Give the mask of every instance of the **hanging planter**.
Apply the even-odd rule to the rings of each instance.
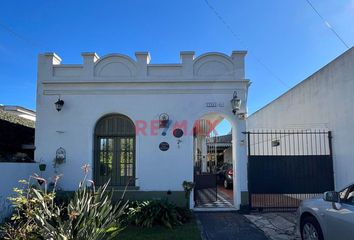
[[[43,172],[44,171],[46,170],[46,164],[39,164],[39,170]]]
[[[57,172],[58,166],[64,164],[66,161],[66,152],[64,148],[61,147],[57,149],[55,158],[54,158],[53,162],[53,166],[55,170],[55,172]]]

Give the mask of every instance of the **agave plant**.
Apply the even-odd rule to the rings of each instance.
[[[161,225],[171,229],[175,226],[182,225],[184,221],[184,217],[179,210],[174,204],[170,203],[165,199],[163,200],[154,200],[138,202],[133,203],[131,207],[129,207],[128,215],[132,223],[136,225],[141,227],[150,228],[155,225]]]
[[[82,182],[75,193],[73,198],[69,203],[66,209],[63,209],[57,206],[54,210],[50,211],[51,207],[45,204],[42,205],[42,211],[38,211],[36,215],[36,220],[38,224],[43,230],[44,239],[69,240],[73,239],[84,240],[111,239],[115,238],[122,228],[120,222],[119,217],[123,214],[126,204],[121,201],[117,204],[112,204],[111,199],[111,194],[107,192],[108,181],[104,186],[97,189],[88,187]],[[37,192],[38,198],[42,198],[40,192]]]

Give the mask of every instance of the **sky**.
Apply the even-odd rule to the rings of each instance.
[[[82,64],[81,52],[97,52],[99,57],[116,51],[134,57],[134,51],[149,51],[151,55],[151,63],[180,63],[179,51],[195,51],[197,56],[210,51],[219,51],[229,55],[234,50],[247,50],[246,65],[246,77],[253,82],[249,90],[248,103],[249,113],[253,113],[313,73],[344,52],[346,48],[329,29],[305,0],[252,0],[182,0],[176,1],[158,0],[72,1],[23,1],[13,0],[0,2],[0,104],[19,105],[35,110],[37,57],[40,52],[56,52],[62,59],[64,64]],[[311,0],[312,3],[350,47],[354,44],[354,0]],[[213,7],[226,24],[220,20],[213,10],[208,7],[207,2]]]

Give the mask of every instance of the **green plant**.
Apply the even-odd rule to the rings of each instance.
[[[40,207],[40,200],[36,197],[35,192],[35,188],[31,186],[29,181],[22,180],[18,181],[23,184],[23,188],[14,188],[15,195],[9,199],[14,209],[10,222],[5,223],[2,229],[2,239],[14,239],[19,240],[26,239],[30,240],[35,239],[41,239],[41,231],[39,227],[36,223],[35,217],[35,213]],[[53,197],[53,193],[46,193],[41,201],[50,201]],[[39,178],[37,175],[32,178]]]
[[[153,200],[151,201],[136,202],[129,206],[128,215],[132,223],[138,226],[145,227],[149,228],[155,225],[161,225],[171,229],[175,226],[182,225],[185,220],[186,222],[186,217],[181,210],[177,208],[174,204],[170,203],[166,200]]]
[[[46,169],[46,164],[41,163],[40,165],[39,163],[39,170],[41,171],[45,171]]]
[[[35,240],[40,239],[71,240],[86,240],[113,239],[122,230],[120,218],[124,211],[127,204],[120,201],[116,205],[111,202],[112,194],[107,191],[108,182],[103,186],[96,189],[93,182],[87,179],[88,165],[83,167],[85,174],[84,180],[80,182],[78,190],[75,191],[72,199],[67,203],[63,202],[59,204],[55,201],[56,195],[56,187],[59,176],[55,177],[53,191],[47,192],[47,181],[37,176],[31,177],[37,180],[41,180],[45,183],[43,188],[37,189],[29,184],[28,182],[24,182],[26,186],[24,189],[15,189],[17,196],[11,199],[15,209],[11,222],[4,226],[2,239],[16,239],[20,240],[25,239]],[[86,186],[91,183],[91,187]]]
[[[190,204],[190,195],[192,191],[195,186],[195,183],[193,182],[183,181],[182,185],[185,193],[186,203],[186,208],[190,209],[189,208]]]
[[[54,200],[56,205],[62,205],[67,206],[70,202],[73,197],[74,197],[75,191],[56,191],[56,195]]]
[[[178,207],[176,207],[176,211],[178,212],[180,221],[184,224],[185,223],[189,222],[193,217],[192,211],[188,208]]]
[[[93,188],[88,188],[83,181],[78,190],[74,193],[74,197],[69,203],[66,209],[55,207],[54,211],[50,211],[51,207],[44,203],[42,207],[43,212],[38,212],[36,215],[36,221],[37,223],[43,231],[43,236],[47,239],[55,239],[59,240],[74,239],[90,240],[103,239],[114,239],[122,228],[121,227],[119,218],[123,212],[126,204],[120,202],[116,205],[111,203],[111,194],[107,194],[107,189],[108,183],[96,190]],[[40,194],[37,198],[41,198]]]

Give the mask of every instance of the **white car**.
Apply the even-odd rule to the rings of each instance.
[[[298,227],[303,240],[354,240],[354,183],[353,183],[339,192],[329,191],[331,192],[325,192],[321,198],[304,200],[298,209]]]

